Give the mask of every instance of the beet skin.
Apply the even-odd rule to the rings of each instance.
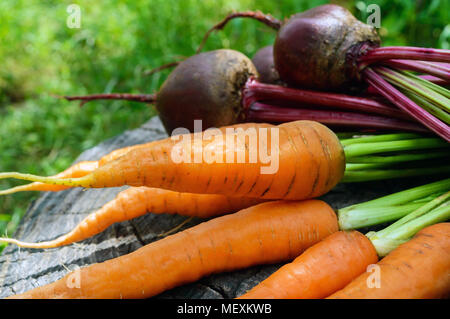
[[[166,130],[170,134],[175,128],[183,127],[193,132],[195,119],[201,119],[203,129],[211,127],[219,127],[237,123],[243,121],[242,98],[242,89],[250,76],[258,76],[257,71],[250,59],[243,54],[233,50],[222,49],[194,55],[181,63],[173,70],[161,88],[157,96],[156,107]]]
[[[263,83],[272,84],[282,84],[278,73],[275,68],[274,64],[273,51],[273,46],[269,45],[262,48],[256,52],[252,59],[252,61],[256,68],[258,72],[259,76],[258,80]]]
[[[330,4],[317,7],[292,16],[279,30],[274,46],[274,57],[275,67],[283,81],[292,86],[322,90],[347,90],[359,81],[359,73],[353,60],[357,58],[361,48],[365,45],[370,48],[380,46],[380,40],[374,27],[370,26],[359,21],[347,10],[339,6]],[[355,53],[354,58],[351,53]]]

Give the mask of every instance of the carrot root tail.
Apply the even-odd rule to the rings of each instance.
[[[25,174],[16,172],[7,172],[5,173],[0,173],[0,179],[5,179],[12,178],[21,180],[25,180],[34,182],[38,182],[55,185],[61,185],[75,187],[87,187],[89,183],[86,183],[86,179],[84,177],[78,178],[71,178],[65,179],[50,177],[41,176],[29,174]],[[2,191],[6,192],[7,190]]]
[[[28,185],[22,185],[20,186],[13,187],[5,190],[0,191],[0,196],[2,196],[16,193],[24,191],[33,190],[29,188]]]
[[[125,100],[151,104],[156,102],[156,94],[140,94],[118,93],[109,93],[107,94],[96,94],[80,96],[62,96],[61,98],[65,99],[68,101],[80,101],[80,107],[87,103],[94,100]]]
[[[61,246],[64,244],[62,238],[59,238],[53,241],[48,241],[35,243],[29,242],[25,242],[12,238],[0,238],[0,242],[4,243],[13,244],[18,246],[22,248],[32,248],[36,249],[53,248]]]
[[[165,232],[159,234],[158,237],[165,237],[172,234],[176,232],[182,227],[186,224],[193,220],[193,217],[189,217],[179,224],[171,229]]]

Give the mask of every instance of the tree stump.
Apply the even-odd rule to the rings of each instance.
[[[180,224],[186,217],[165,214],[159,215],[149,213],[144,216],[110,226],[107,230],[93,237],[72,245],[50,249],[25,249],[10,245],[5,248],[0,258],[0,297],[4,298],[10,295],[23,292],[59,279],[76,268],[103,261],[129,253],[153,241],[160,239],[158,235]],[[51,240],[69,231],[89,213],[99,208],[112,199],[125,187],[120,188],[88,189],[75,188],[59,192],[45,192],[35,201],[30,206],[13,237],[25,241],[34,242]],[[155,298],[233,298],[242,294],[278,269],[282,265],[264,265],[229,273],[217,274],[206,277],[194,283],[181,286],[156,296]],[[321,198],[337,209],[355,203],[365,201],[426,182],[426,178],[410,180],[347,184],[341,184]],[[77,161],[88,160],[96,160],[115,149],[131,145],[138,144],[167,137],[158,117],[154,117],[138,129],[127,131],[121,135],[108,140],[81,154]],[[182,228],[190,227],[204,220],[194,219]]]

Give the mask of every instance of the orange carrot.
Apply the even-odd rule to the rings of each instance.
[[[95,188],[120,186],[124,185],[156,187],[182,192],[209,194],[220,194],[239,197],[251,197],[271,199],[303,199],[317,197],[327,192],[339,182],[343,175],[345,167],[345,156],[341,145],[336,135],[324,125],[310,121],[297,121],[283,124],[275,127],[265,124],[263,128],[271,127],[267,132],[267,145],[271,145],[272,137],[272,129],[278,129],[279,139],[277,150],[279,150],[278,163],[278,170],[272,174],[261,174],[261,168],[269,166],[258,156],[256,163],[250,163],[250,152],[260,153],[259,145],[250,150],[250,142],[244,133],[229,134],[235,143],[231,146],[219,140],[200,140],[202,147],[192,146],[187,153],[192,163],[176,163],[171,155],[175,147],[181,142],[170,139],[163,140],[153,146],[134,149],[120,157],[101,166],[91,173],[81,178],[62,179],[15,173],[0,173],[0,178],[17,178],[53,184],[77,187],[91,187]],[[204,159],[208,153],[220,154],[222,162],[195,162],[196,158]],[[227,156],[231,154],[235,160],[241,152],[247,160],[243,163],[227,163]],[[246,139],[243,147],[238,147],[238,140]],[[262,125],[254,124],[256,131],[261,132]]]
[[[176,286],[195,281],[202,277],[210,274],[244,268],[259,264],[274,263],[292,259],[310,246],[338,230],[337,218],[332,208],[321,200],[307,200],[305,201],[277,201],[264,203],[242,210],[237,213],[216,218],[144,246],[136,251],[126,255],[79,269],[76,274],[72,273],[55,282],[12,297],[17,298],[143,298],[153,296]],[[75,275],[79,277],[80,288],[69,288],[67,283]]]
[[[70,244],[90,237],[101,232],[114,223],[132,219],[150,212],[158,214],[164,213],[173,214],[178,214],[186,216],[205,218],[231,213],[260,203],[264,200],[253,198],[239,198],[229,197],[222,195],[181,193],[155,188],[138,187],[127,189],[119,193],[115,199],[105,205],[100,209],[90,214],[81,221],[72,231],[53,240],[37,243],[29,243],[10,238],[0,238],[0,242],[6,242],[15,244],[21,247],[32,248],[52,248]]]
[[[379,266],[379,286],[370,288],[368,284],[371,275],[376,273],[363,273],[343,289],[329,296],[330,299],[420,299],[442,298],[450,296],[450,223],[440,223],[425,228],[416,234],[414,238],[398,247],[376,264]]]
[[[117,149],[102,157],[97,161],[84,161],[75,164],[63,171],[51,177],[67,179],[72,178],[82,177],[92,172],[97,168],[107,163],[116,159],[134,149],[146,147],[151,147],[160,142],[160,140],[146,143],[134,145]],[[70,188],[69,186],[41,183],[42,182],[34,182],[29,184],[23,185],[0,191],[0,195],[4,195],[27,191],[50,191],[55,192],[64,190]],[[246,129],[253,126],[253,123],[241,123],[233,125],[219,128],[222,132],[225,132],[227,128],[239,128]]]
[[[123,155],[134,148],[147,147],[158,141],[148,143],[135,145],[117,149],[102,157],[97,161],[83,161],[75,164],[63,171],[51,177],[64,179],[82,177],[87,175],[99,167]],[[29,184],[19,186],[6,190],[0,191],[0,195],[5,195],[25,191],[48,191],[55,192],[65,190],[72,187],[69,186],[50,184],[38,182],[34,182]]]
[[[367,237],[356,231],[345,232],[341,231],[329,236],[322,241],[309,248],[291,263],[285,265],[273,274],[237,299],[311,299],[324,298],[343,287],[366,270],[367,266],[378,261],[378,257],[375,249]]]

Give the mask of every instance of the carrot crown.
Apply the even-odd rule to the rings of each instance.
[[[34,182],[38,182],[56,185],[61,185],[73,187],[89,187],[91,183],[91,175],[89,174],[85,176],[78,178],[69,178],[65,179],[61,178],[40,176],[31,174],[26,174],[14,172],[7,172],[3,173],[0,173],[0,179],[13,178],[21,180],[25,180]]]

